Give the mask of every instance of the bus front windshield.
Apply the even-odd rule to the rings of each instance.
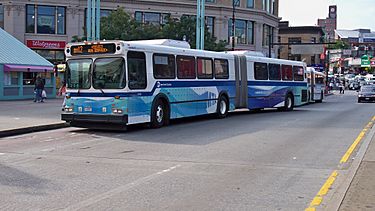
[[[66,67],[67,75],[67,88],[76,89],[89,89],[91,85],[90,80],[90,72],[92,61],[91,59],[73,59],[67,61],[67,69]]]
[[[125,75],[125,63],[123,58],[100,58],[95,60],[93,74],[93,87],[96,89],[121,89],[125,88],[126,84]]]

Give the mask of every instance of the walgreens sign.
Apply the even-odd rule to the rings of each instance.
[[[31,48],[42,49],[64,49],[66,44],[64,41],[53,41],[35,40],[27,40],[27,47]]]

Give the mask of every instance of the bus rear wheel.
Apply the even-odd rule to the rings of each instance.
[[[287,97],[286,95],[285,100],[284,107],[280,108],[279,109],[279,110],[284,111],[292,111],[294,108],[294,103],[293,96],[291,94],[287,94]]]
[[[168,112],[167,106],[165,105],[161,99],[159,99],[155,101],[155,102],[152,109],[151,124],[151,128],[159,128],[167,124]]]
[[[217,108],[217,117],[221,119],[221,118],[225,118],[227,116],[229,109],[229,104],[227,98],[224,96],[220,96],[218,101]]]

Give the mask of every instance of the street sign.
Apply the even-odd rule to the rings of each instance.
[[[323,45],[292,45],[291,48],[291,53],[294,54],[320,54],[324,52],[324,48]]]
[[[363,55],[361,58],[361,67],[370,67],[370,60],[368,55]]]

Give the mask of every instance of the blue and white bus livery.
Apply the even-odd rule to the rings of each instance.
[[[292,110],[294,106],[300,106],[307,102],[307,83],[304,77],[305,64],[300,62],[266,58],[246,52],[214,52],[191,49],[186,42],[169,40],[150,40],[148,41],[108,41],[88,43],[76,43],[68,44],[65,50],[67,61],[67,96],[65,110],[62,114],[62,120],[69,122],[72,126],[104,128],[124,128],[128,125],[142,123],[150,123],[152,127],[157,128],[168,124],[171,119],[216,113],[219,118],[227,117],[228,112],[240,108],[254,109],[263,108],[279,108],[283,110]]]

